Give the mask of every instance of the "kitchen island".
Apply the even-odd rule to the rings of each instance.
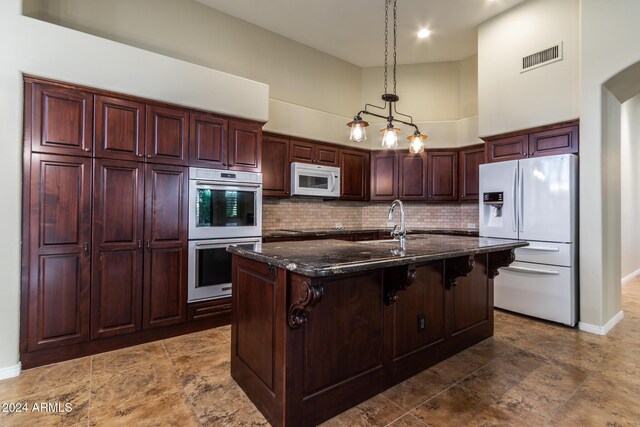
[[[232,338],[231,375],[272,425],[316,425],[445,359],[493,335],[493,280],[500,268],[515,261],[514,249],[528,244],[520,241],[439,235],[407,236],[404,248],[396,240],[353,242],[333,240],[302,241],[264,244],[258,252],[232,246],[227,250],[232,253]]]

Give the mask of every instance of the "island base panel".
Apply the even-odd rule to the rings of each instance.
[[[493,280],[488,277],[489,254],[478,254],[469,259],[447,259],[416,265],[409,265],[320,278],[303,277],[238,255],[233,255],[233,290],[231,375],[272,425],[316,425],[493,335]],[[473,268],[465,275],[446,277],[463,273],[458,266],[465,264]]]

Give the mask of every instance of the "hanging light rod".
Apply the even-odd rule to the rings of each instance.
[[[398,144],[398,135],[401,129],[394,127],[394,122],[400,123],[415,128],[413,135],[408,137],[409,143],[409,150],[413,153],[419,153],[424,151],[424,142],[428,137],[422,134],[417,126],[413,122],[412,116],[398,112],[396,106],[399,98],[396,92],[397,84],[396,74],[397,64],[397,0],[385,0],[385,31],[384,92],[381,98],[385,103],[382,107],[371,104],[365,104],[365,108],[357,113],[353,120],[346,125],[351,128],[350,135],[350,140],[354,142],[362,142],[366,140],[366,128],[370,124],[362,119],[362,115],[365,114],[384,119],[387,123],[387,127],[379,131],[382,136],[382,146],[386,148],[396,148]],[[389,93],[387,85],[388,79],[388,12],[389,6],[393,1],[393,64],[392,68],[393,84],[393,93]],[[388,111],[387,115],[378,114],[367,110],[371,108],[383,111]],[[408,119],[407,121],[396,118],[394,114],[401,116]]]

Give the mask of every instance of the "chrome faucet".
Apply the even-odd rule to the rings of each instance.
[[[393,230],[391,231],[391,235],[394,239],[398,240],[401,246],[404,247],[405,241],[406,232],[405,223],[405,212],[403,203],[399,199],[395,199],[392,203],[389,209],[388,214],[388,221],[393,220],[393,216],[395,207],[398,206],[400,207],[400,225],[398,230],[398,223],[394,224]]]

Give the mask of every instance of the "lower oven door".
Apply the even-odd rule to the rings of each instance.
[[[225,250],[230,245],[236,245],[240,247],[253,250],[260,249],[261,243],[261,237],[252,238],[224,239],[189,241],[188,302],[192,302],[227,297],[231,295],[231,254]]]

